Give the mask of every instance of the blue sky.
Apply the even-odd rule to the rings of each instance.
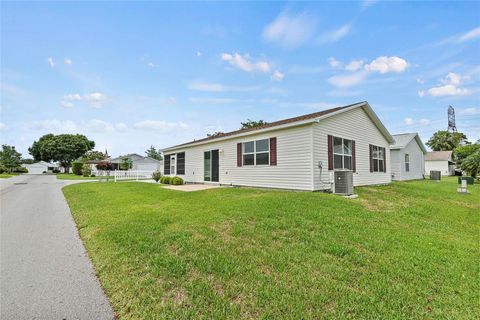
[[[96,141],[98,150],[106,149],[113,155],[135,152],[142,153],[151,145],[161,148],[204,136],[210,132],[235,130],[246,118],[270,121],[313,112],[335,106],[367,100],[392,133],[419,132],[425,141],[437,130],[447,128],[447,105],[456,107],[457,129],[466,133],[471,141],[480,138],[480,4],[476,2],[366,2],[277,3],[161,3],[141,2],[25,3],[1,2],[1,93],[0,126],[1,142],[15,145],[26,157],[28,147],[44,133],[82,133]]]

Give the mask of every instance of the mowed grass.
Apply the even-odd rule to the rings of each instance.
[[[56,174],[57,179],[64,180],[95,180],[104,179],[108,178],[105,176],[95,177],[85,177],[81,175],[69,174],[61,173],[57,173],[59,174]],[[112,179],[113,181],[113,176],[110,176],[109,179]]]
[[[383,186],[356,188],[359,199],[346,199],[333,195],[319,193],[227,188],[186,193],[165,189],[157,185],[140,183],[80,184],[65,187],[64,191],[93,264],[119,319],[398,319],[415,318],[438,319],[479,319],[480,198],[479,185],[469,186],[471,195],[461,195],[456,192],[456,180],[450,178],[438,183],[431,181],[404,182]]]
[[[1,173],[0,175],[0,179],[2,179],[11,178],[11,177],[19,175],[19,173]]]

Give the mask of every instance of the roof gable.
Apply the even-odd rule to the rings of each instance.
[[[406,133],[404,134],[399,134],[393,135],[393,137],[395,141],[390,147],[390,149],[394,150],[401,149],[405,148],[411,141],[415,139],[416,142],[420,148],[425,154],[427,151],[421,139],[418,134],[419,133]]]

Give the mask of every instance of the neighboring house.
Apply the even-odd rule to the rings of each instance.
[[[54,169],[58,169],[58,165],[53,163],[49,163],[44,161],[41,161],[36,163],[30,164],[22,164],[22,166],[26,168],[28,170],[28,174],[37,174],[48,173],[52,173]]]
[[[417,133],[408,133],[404,134],[392,135],[396,142],[390,146],[392,180],[404,180],[421,179],[424,177],[425,167],[424,156],[427,151],[422,141]]]
[[[164,149],[164,174],[172,176],[178,175],[190,183],[217,183],[227,185],[263,187],[314,191],[331,189],[334,170],[348,169],[354,172],[354,185],[386,184],[391,182],[389,145],[395,141],[366,101],[355,104],[336,108],[274,122],[260,127],[239,130],[182,144]]]
[[[435,151],[433,152],[428,152],[425,156],[425,174],[430,176],[430,171],[441,171],[441,176],[450,176],[455,174],[455,163],[453,157],[453,151]]]
[[[135,153],[131,153],[133,154],[129,154],[108,160],[113,164],[115,170],[120,170],[120,165],[125,158],[129,160],[131,164],[131,170],[150,171],[154,171],[161,170],[162,166],[162,161],[157,160],[149,157],[145,157]]]

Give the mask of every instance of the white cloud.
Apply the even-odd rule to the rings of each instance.
[[[260,87],[256,86],[234,86],[224,85],[219,83],[199,82],[196,82],[189,84],[188,89],[195,91],[214,92],[245,92],[254,91],[260,89]]]
[[[77,125],[73,121],[69,120],[59,120],[54,119],[50,120],[46,120],[32,121],[27,125],[29,129],[41,131],[59,132],[66,133],[71,133],[77,131]]]
[[[95,108],[100,108],[102,107],[104,102],[107,100],[107,96],[103,93],[95,92],[96,93],[91,93],[83,95],[81,95],[77,93],[64,95],[61,104],[63,107],[70,108],[74,107],[73,101],[84,101],[88,103]]]
[[[480,110],[479,108],[471,107],[470,108],[466,108],[459,111],[459,114],[462,115],[467,115],[465,116],[474,115],[478,115],[480,114]]]
[[[78,101],[82,100],[82,98],[80,94],[67,94],[63,96],[63,98],[64,100],[73,101],[77,100]]]
[[[331,57],[329,58],[328,59],[329,65],[333,68],[337,68],[341,66],[342,63],[334,58],[335,57]]]
[[[284,76],[284,74],[277,70],[275,71],[274,71],[271,77],[272,79],[276,81],[280,81],[283,80]]]
[[[368,73],[364,71],[360,71],[355,73],[342,75],[338,75],[330,77],[328,80],[329,83],[337,87],[348,87],[356,85],[361,83],[366,78],[367,74]]]
[[[395,72],[397,73],[405,71],[408,65],[407,61],[401,58],[394,56],[390,57],[382,56],[375,59],[369,64],[365,64],[365,70],[370,71],[376,71],[382,74],[390,72]]]
[[[124,132],[128,130],[128,126],[124,123],[122,122],[120,122],[115,124],[115,129],[120,132]]]
[[[377,2],[379,1],[377,0],[363,0],[362,2],[362,6],[363,8],[367,8],[371,6]]]
[[[458,38],[458,42],[463,42],[472,40],[477,38],[480,37],[480,27],[475,28],[463,34]]]
[[[404,117],[404,123],[409,126],[414,125],[419,126],[417,125],[423,126],[428,125],[432,122],[431,121],[430,119],[422,118],[418,120],[414,120],[414,119],[410,117],[406,117],[405,119]]]
[[[184,129],[188,128],[188,125],[183,122],[167,122],[159,120],[146,120],[135,123],[134,126],[137,129],[155,131],[164,131],[176,129]]]
[[[463,96],[472,94],[472,90],[465,88],[460,88],[459,86],[461,82],[462,77],[456,73],[450,72],[445,78],[440,80],[441,85],[436,86],[431,88],[427,90],[422,90],[418,92],[419,96],[422,97],[428,95],[436,97],[447,96]]]
[[[238,102],[238,100],[237,99],[229,98],[202,98],[192,97],[188,99],[190,103],[199,104],[229,104]]]
[[[202,52],[198,51],[196,53],[197,58],[198,57],[202,56]]]
[[[96,119],[92,119],[83,124],[83,127],[86,128],[87,132],[102,133],[109,133],[114,131],[114,127],[111,123]]]
[[[71,65],[73,62],[71,59],[67,58],[64,59],[64,64],[69,65]]]
[[[106,101],[107,97],[105,94],[97,92],[93,93],[92,93],[84,95],[83,99],[89,103],[94,107],[96,108],[100,108],[102,107],[104,102]]]
[[[344,37],[350,32],[351,28],[351,26],[347,24],[348,25],[344,25],[337,29],[331,30],[323,33],[317,38],[317,42],[321,44],[326,43],[333,43],[338,41]]]
[[[362,68],[364,61],[362,60],[354,60],[347,64],[345,68],[345,69],[349,71],[356,71]]]
[[[232,54],[226,53],[222,53],[221,59],[228,62],[234,67],[249,73],[254,72],[270,73],[271,68],[268,62],[264,61],[252,62],[250,56],[247,54],[243,55],[243,56],[237,53]]]
[[[71,101],[67,101],[63,100],[61,102],[62,107],[67,108],[73,108],[74,106],[74,105]]]
[[[431,123],[431,120],[423,118],[419,120],[419,123],[422,125],[427,125]]]
[[[287,48],[294,48],[300,46],[309,40],[315,31],[316,23],[314,19],[305,13],[295,14],[290,14],[286,12],[283,12],[271,23],[264,28],[263,33],[263,38],[270,42],[276,43]]]
[[[418,84],[424,84],[425,82],[423,79],[419,78],[416,79],[416,80]]]
[[[50,58],[47,58],[47,62],[49,65],[49,66],[53,68],[55,65],[55,63],[52,57],[48,57]]]
[[[0,123],[0,131],[3,131],[8,129],[8,126],[1,122]]]

